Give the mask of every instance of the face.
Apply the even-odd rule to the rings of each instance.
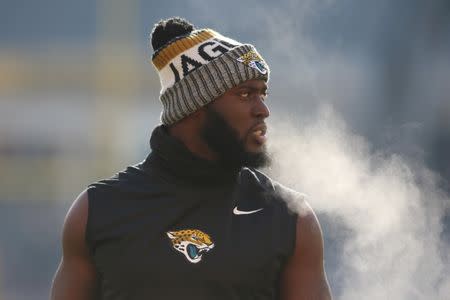
[[[218,153],[220,160],[228,165],[258,167],[265,165],[269,162],[266,150],[266,125],[264,121],[269,115],[269,111],[265,103],[267,92],[267,84],[262,80],[249,80],[229,90],[206,107],[206,119],[201,133],[203,138],[211,149]]]

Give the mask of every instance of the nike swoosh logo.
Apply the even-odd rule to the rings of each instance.
[[[236,215],[246,215],[255,213],[260,211],[264,209],[262,208],[258,209],[249,211],[244,211],[238,210],[237,205],[235,208],[234,206],[233,213]]]

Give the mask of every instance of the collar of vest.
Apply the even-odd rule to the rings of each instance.
[[[216,162],[206,160],[199,157],[190,152],[186,146],[180,141],[173,137],[169,134],[166,126],[162,125],[155,128],[152,133],[150,140],[150,146],[152,151],[144,163],[144,168],[148,168],[152,163],[157,165],[160,168],[164,169],[169,175],[190,183],[218,183],[235,182],[241,169],[234,169],[220,164]]]

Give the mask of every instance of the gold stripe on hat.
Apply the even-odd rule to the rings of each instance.
[[[155,67],[160,70],[166,66],[170,61],[183,52],[204,41],[213,37],[217,35],[213,30],[209,29],[199,31],[195,32],[188,36],[182,38],[170,44],[159,52],[153,59],[152,61]]]

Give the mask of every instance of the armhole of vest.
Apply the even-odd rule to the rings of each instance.
[[[88,205],[87,218],[85,232],[85,241],[89,251],[90,255],[93,256],[94,252],[94,246],[92,234],[91,230],[92,210],[92,205],[91,205],[93,198],[93,189],[95,189],[91,186],[88,186],[86,190],[88,198]]]

